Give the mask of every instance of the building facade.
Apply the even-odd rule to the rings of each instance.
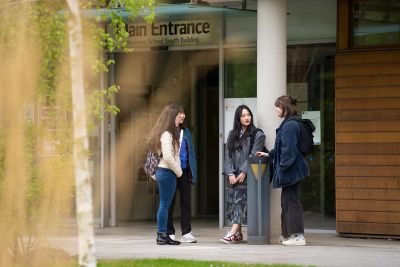
[[[193,134],[197,150],[199,183],[193,187],[193,217],[219,218],[220,228],[229,225],[225,215],[225,186],[222,171],[224,144],[232,123],[232,114],[238,104],[245,103],[252,108],[257,126],[263,129],[267,137],[266,146],[271,149],[279,122],[274,111],[274,100],[281,95],[289,94],[298,98],[300,116],[311,118],[316,125],[314,153],[307,158],[312,174],[304,180],[302,191],[306,228],[321,229],[333,229],[342,234],[369,234],[400,236],[400,127],[400,42],[399,1],[291,0],[264,0],[260,1],[208,1],[208,5],[192,4],[167,4],[156,7],[156,20],[151,26],[141,21],[128,22],[130,45],[135,51],[129,54],[117,53],[105,54],[105,58],[116,60],[115,66],[108,75],[102,78],[102,84],[117,82],[122,88],[113,101],[122,111],[100,122],[98,135],[92,137],[92,148],[96,151],[93,163],[93,180],[97,221],[102,227],[120,225],[131,221],[155,219],[157,207],[157,188],[153,181],[145,176],[143,169],[146,149],[146,135],[164,106],[171,101],[181,102],[186,107],[187,123]],[[280,190],[271,190],[271,237],[280,236]]]
[[[335,167],[336,185],[336,210],[337,232],[382,235],[400,235],[400,179],[400,82],[400,1],[338,1],[338,27],[337,50],[335,72],[335,109],[336,119],[335,123],[336,151]]]

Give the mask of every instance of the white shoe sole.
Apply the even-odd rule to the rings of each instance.
[[[306,246],[306,242],[305,241],[301,241],[290,243],[288,243],[284,241],[283,240],[282,245],[289,246]]]

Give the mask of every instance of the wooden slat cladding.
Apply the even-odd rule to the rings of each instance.
[[[337,165],[347,166],[345,165],[354,166],[372,166],[376,165],[385,166],[400,166],[400,157],[397,155],[337,155],[335,160]]]
[[[341,144],[337,143],[335,149],[336,155],[367,155],[373,154],[386,155],[398,155],[400,150],[400,143],[355,143],[351,144],[349,143],[345,143]]]
[[[396,142],[400,142],[400,136],[398,132],[367,132],[369,133],[362,132],[358,132],[352,133],[354,132],[350,133],[337,133],[336,136],[336,142],[339,143],[375,143]]]
[[[389,213],[387,212],[379,212],[373,211],[375,212],[365,211],[340,211],[336,216],[340,219],[337,221],[344,222],[355,222],[362,221],[368,223],[395,223],[399,224],[400,222],[400,213],[394,212]]]
[[[393,236],[395,232],[396,233],[400,232],[400,224],[378,223],[351,222],[343,222],[337,221],[337,229],[341,229],[340,233],[362,234],[363,235],[367,234],[372,235],[378,235]]]
[[[380,109],[374,109],[376,110],[369,109],[367,113],[363,110],[336,110],[336,121],[359,121],[378,120],[382,121],[382,119],[391,120],[400,120],[400,113],[399,109],[388,109],[382,108]]]
[[[400,236],[400,50],[396,51],[386,51],[342,53],[337,55],[335,72],[336,122],[335,127],[336,135],[336,167],[335,171],[336,181],[336,208],[337,232],[342,233]]]
[[[354,76],[340,77],[336,77],[336,81],[335,81],[337,88],[350,87],[372,87],[394,86],[400,84],[400,75],[382,75],[378,76],[368,75],[370,76]],[[354,72],[355,75],[358,73]]]
[[[336,106],[337,110],[352,110],[359,109],[363,110],[374,109],[379,109],[379,108],[399,110],[400,108],[400,97],[394,97],[392,98],[379,98],[379,101],[377,101],[377,98],[369,98],[347,99],[337,99]],[[360,97],[362,97],[362,92],[360,92]],[[399,83],[400,85],[400,81],[399,79]]]
[[[341,60],[336,62],[336,67],[352,65],[372,64],[379,67],[379,65],[383,64],[400,63],[400,55],[399,51],[368,51],[364,52],[345,53],[341,54],[336,57]]]
[[[400,190],[394,189],[368,189],[348,188],[350,189],[337,188],[336,193],[337,198],[340,199],[366,200],[386,200],[388,199],[393,200],[400,201]]]
[[[380,212],[395,212],[400,213],[400,201],[393,201],[371,200],[358,200],[356,201],[347,199],[345,200],[337,200],[336,204],[336,208],[337,208],[339,213],[339,211],[368,211],[375,212],[373,211]]]
[[[399,177],[400,175],[400,166],[363,166],[351,165],[353,166],[340,165],[336,164],[337,168],[336,169],[336,177],[359,177],[357,176],[366,177],[372,176],[391,177]]]
[[[341,65],[339,69],[336,72],[336,76],[339,77],[354,77],[354,73],[358,73],[356,74],[362,76],[366,76],[373,75],[371,76],[382,75],[394,75],[398,74],[398,70],[400,67],[400,59],[398,62],[392,63],[386,63],[385,65],[381,66],[378,68],[376,68],[376,64],[368,64],[358,65],[360,64],[352,65]]]
[[[398,86],[392,86],[386,87],[388,86],[384,87],[367,87],[359,88],[361,87],[345,88],[341,88],[336,90],[336,98],[339,99],[345,99],[360,98],[361,93],[363,98],[390,97],[388,98],[395,97],[400,97],[400,87]]]
[[[400,123],[397,123],[399,122],[395,120],[389,121],[391,120],[385,121],[372,120],[368,121],[340,121],[336,123],[336,131],[339,132],[374,132],[379,131],[396,132],[400,131]]]
[[[397,177],[389,177],[374,176],[370,177],[336,177],[336,189],[343,188],[354,188],[375,189],[383,189],[400,188],[400,179]],[[400,211],[400,205],[399,207],[399,213]]]

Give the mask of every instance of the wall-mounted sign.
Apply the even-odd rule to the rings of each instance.
[[[220,23],[215,20],[196,20],[192,21],[174,21],[160,22],[149,24],[144,23],[142,24],[128,24],[127,26],[129,35],[128,46],[131,47],[168,46],[190,46],[205,45],[218,44],[220,28]]]

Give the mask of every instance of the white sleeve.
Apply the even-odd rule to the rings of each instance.
[[[176,157],[179,157],[179,153],[174,153],[175,150],[172,144],[172,139],[173,141],[172,135],[168,132],[167,131],[162,134],[160,139],[161,143],[161,147],[162,157],[169,169],[170,169],[175,173],[177,177],[181,177],[182,175],[182,170],[180,164],[180,160],[177,160]]]

